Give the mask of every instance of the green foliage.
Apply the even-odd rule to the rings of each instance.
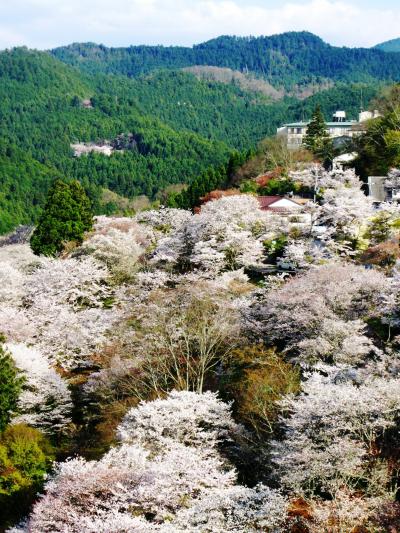
[[[175,69],[193,65],[210,65],[229,68],[243,72],[248,70],[261,76],[279,87],[290,89],[304,87],[311,83],[323,85],[328,80],[369,82],[379,80],[395,80],[400,78],[400,56],[375,49],[340,48],[328,45],[318,37],[308,32],[289,32],[268,37],[237,37],[223,36],[192,47],[134,46],[127,48],[109,48],[91,43],[80,43],[52,50],[56,57],[89,73],[102,72],[136,77],[141,74],[161,69]]]
[[[274,239],[265,241],[263,244],[269,261],[275,262],[278,258],[282,256],[288,241],[287,236],[281,235]]]
[[[211,191],[220,188],[226,188],[230,183],[235,173],[252,154],[251,150],[243,153],[233,152],[230,157],[227,164],[215,169],[211,168],[195,179],[187,189],[178,194],[171,194],[167,202],[169,207],[177,207],[187,209],[193,208],[200,205],[201,198]]]
[[[53,448],[41,432],[23,424],[9,425],[0,437],[0,520],[3,525],[9,525],[14,520],[19,518],[22,514],[27,512],[28,507],[37,493],[41,488],[44,476],[49,469],[54,458]]]
[[[274,350],[266,350],[260,346],[246,346],[236,349],[231,355],[226,370],[223,387],[228,396],[235,399],[235,408],[241,421],[249,425],[259,437],[271,433],[277,420],[280,410],[278,402],[287,394],[297,393],[300,389],[300,374],[299,370],[283,360]]]
[[[91,230],[93,223],[93,216],[89,199],[80,183],[76,181],[67,183],[57,179],[54,183],[49,192],[44,210],[40,218],[37,226],[31,238],[30,244],[33,251],[36,255],[42,255],[53,256],[62,251],[66,243],[72,241],[78,244],[82,243],[85,232]]]
[[[366,233],[366,238],[370,240],[374,244],[378,244],[388,240],[390,236],[392,228],[391,222],[392,218],[391,214],[386,211],[379,211],[374,217],[370,219]]]
[[[386,52],[400,52],[400,39],[398,38],[396,39],[392,39],[379,44],[375,46],[375,48]]]
[[[253,180],[244,180],[240,185],[240,192],[243,193],[258,193],[259,189],[258,184]]]
[[[329,137],[327,130],[327,126],[320,106],[318,105],[314,111],[311,121],[308,126],[304,140],[304,144],[307,149],[316,154],[320,151],[323,145]]]
[[[332,139],[329,136],[326,123],[320,105],[317,105],[312,117],[311,122],[309,123],[303,143],[306,149],[308,150],[321,160],[327,168],[330,166],[335,154],[333,143]]]
[[[260,196],[278,195],[280,196],[285,195],[291,192],[298,192],[299,188],[292,180],[288,179],[271,179],[265,187],[260,188],[258,192]]]
[[[5,339],[0,333],[0,433],[3,431],[11,419],[12,413],[16,412],[18,400],[22,387],[23,381],[24,381],[15,365],[10,353],[5,348],[3,345]]]
[[[367,125],[365,134],[354,141],[354,147],[359,155],[356,161],[356,170],[361,176],[365,178],[369,175],[386,175],[391,167],[396,167],[400,165],[400,115],[399,86],[398,84],[378,102],[384,112],[383,116],[369,121]]]
[[[32,224],[38,220],[49,188],[55,178],[80,180],[90,198],[95,213],[114,212],[115,205],[102,206],[100,200],[104,188],[128,199],[143,195],[153,201],[159,192],[171,186],[189,185],[210,168],[219,169],[233,150],[242,150],[255,146],[263,137],[273,134],[282,123],[301,118],[319,103],[326,114],[332,113],[338,106],[347,109],[354,118],[359,105],[361,85],[344,85],[327,90],[300,102],[291,96],[275,102],[263,94],[246,91],[233,83],[224,84],[206,80],[199,80],[191,73],[172,71],[156,72],[133,79],[125,77],[130,71],[123,66],[125,56],[121,52],[115,72],[122,75],[109,76],[99,73],[105,64],[98,67],[97,61],[110,61],[115,51],[106,52],[104,48],[90,47],[80,67],[85,73],[62,63],[50,54],[20,48],[0,53],[0,233],[8,232],[19,224]],[[93,153],[87,156],[74,157],[70,145],[77,142],[100,142],[111,141],[117,149],[110,157]],[[362,85],[365,103],[377,94],[378,86]],[[153,60],[147,56],[147,47],[139,60],[152,70]],[[96,57],[96,66],[88,75],[86,59]],[[200,52],[216,61],[219,56],[212,43],[212,54]],[[171,57],[171,50],[166,49],[153,57],[157,61],[165,53]],[[89,97],[92,103],[89,109],[81,103]],[[233,42],[232,54],[239,43]]]

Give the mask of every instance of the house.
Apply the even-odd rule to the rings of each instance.
[[[354,120],[346,120],[346,111],[336,111],[333,115],[333,120],[327,123],[327,132],[332,139],[339,139],[342,141],[350,139],[363,133],[365,129],[365,125],[366,121],[380,116],[378,111],[371,112],[367,111],[362,111],[359,115],[358,121]],[[285,138],[289,149],[299,149],[303,143],[310,120],[286,124],[276,130],[278,137]]]
[[[278,196],[259,196],[258,201],[260,205],[260,209],[264,211],[269,211],[279,213],[292,213],[303,208],[303,205],[295,200],[288,197]]]

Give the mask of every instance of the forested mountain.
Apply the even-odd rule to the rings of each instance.
[[[35,202],[41,204],[42,194],[47,191],[51,179],[61,175],[78,178],[95,192],[96,187],[107,187],[127,196],[145,194],[151,197],[159,190],[170,184],[188,181],[210,165],[220,164],[227,159],[230,148],[217,140],[211,141],[190,132],[177,132],[154,117],[146,115],[124,85],[98,78],[87,78],[74,69],[64,65],[46,53],[32,52],[25,49],[18,49],[0,54],[0,130],[2,166],[0,177],[0,231],[6,231],[18,223],[32,221],[36,212]],[[115,138],[125,132],[133,135],[133,149],[115,153],[109,158],[96,154],[74,159],[70,144],[79,141],[89,142]],[[86,108],[80,104],[84,98],[92,98],[92,108]]]
[[[234,83],[224,83],[198,78],[191,72],[165,70],[141,75],[136,79],[100,73],[90,74],[64,64],[49,53],[20,48],[0,53],[0,155],[1,159],[0,184],[0,232],[4,233],[19,223],[30,223],[36,219],[50,184],[55,177],[77,178],[85,185],[93,200],[97,200],[103,187],[127,197],[145,194],[151,199],[161,190],[172,184],[189,183],[211,166],[216,167],[227,161],[232,150],[248,150],[263,138],[274,133],[283,122],[309,116],[318,102],[328,117],[337,107],[345,108],[355,119],[363,93],[366,102],[377,94],[378,86],[342,84],[300,101],[290,96],[276,102],[261,91],[247,90]],[[96,153],[74,158],[70,144],[111,141],[119,139],[119,149],[109,157]]]
[[[398,39],[394,39],[387,41],[386,41],[375,46],[376,49],[382,50],[386,52],[400,52],[400,38],[396,38]]]
[[[192,47],[134,46],[126,48],[110,48],[92,43],[77,43],[51,51],[58,58],[87,72],[100,72],[126,75],[132,77],[162,68],[176,69],[196,65],[208,65],[255,73],[266,79],[276,87],[291,88],[317,82],[323,83],[327,80],[352,82],[382,80],[396,81],[400,79],[400,56],[375,49],[351,48],[340,48],[329,45],[313,34],[306,32],[291,32],[267,37],[237,37],[223,36]]]

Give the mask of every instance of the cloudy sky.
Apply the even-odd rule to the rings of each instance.
[[[23,45],[35,48],[45,49],[73,42],[95,42],[113,46],[126,46],[132,44],[165,44],[190,45],[224,34],[247,35],[267,35],[292,30],[306,30],[316,33],[329,43],[342,46],[371,46],[379,42],[400,36],[400,0],[87,0],[0,0],[0,49]]]

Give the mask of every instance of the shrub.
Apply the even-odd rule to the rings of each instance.
[[[400,248],[398,239],[393,239],[388,241],[380,243],[367,249],[362,255],[360,259],[362,263],[376,265],[383,267],[389,267],[393,266],[400,257]]]
[[[6,523],[24,514],[38,491],[41,487],[45,474],[54,458],[52,448],[47,440],[40,431],[22,424],[8,426],[0,438],[0,523]]]
[[[265,433],[271,433],[280,410],[278,403],[284,395],[298,392],[300,388],[300,374],[297,368],[286,362],[273,350],[266,350],[260,346],[250,346],[234,350],[230,359],[231,366],[228,372],[228,381],[227,388],[236,401],[237,413],[242,421],[252,426],[258,435]]]

